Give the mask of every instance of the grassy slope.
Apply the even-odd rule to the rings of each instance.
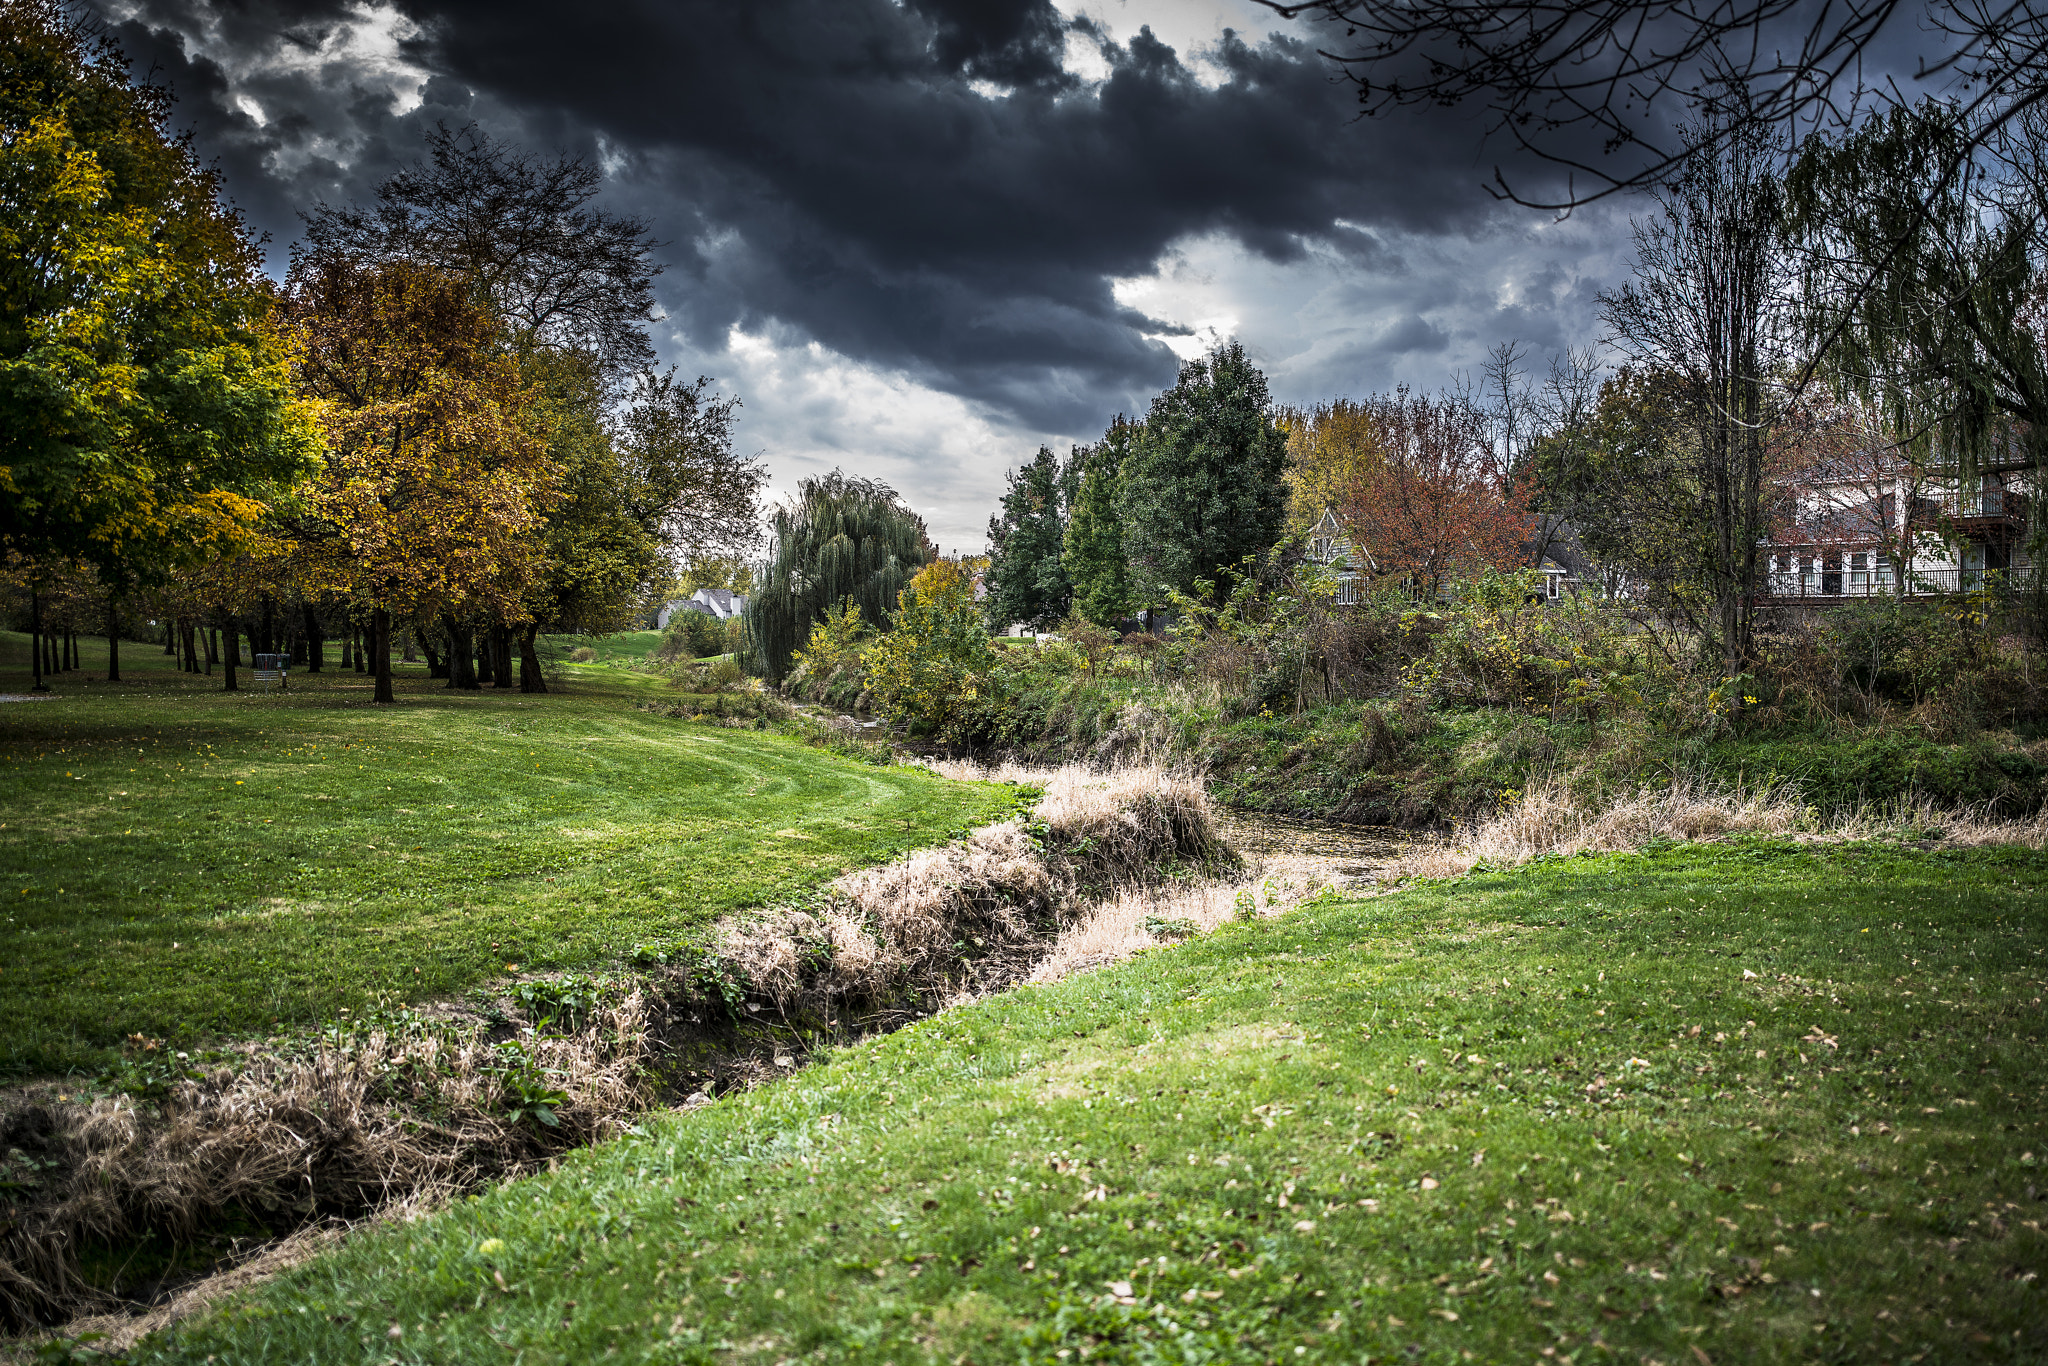
[[[596,664],[643,661],[659,647],[664,637],[660,631],[632,631],[601,637],[563,635],[544,637],[545,641],[565,653],[581,647],[592,647],[597,657]]]
[[[153,648],[128,645],[121,686],[60,679],[57,702],[0,704],[0,1072],[90,1067],[130,1031],[181,1038],[330,1016],[384,994],[407,999],[446,995],[506,971],[590,964],[702,925],[720,912],[789,895],[828,876],[992,819],[1013,802],[1010,792],[842,761],[778,736],[684,725],[633,710],[650,680],[601,666],[571,670],[570,691],[543,697],[450,693],[414,666],[399,670],[400,706],[372,707],[367,680],[355,673],[298,676],[289,695],[221,694],[218,680],[177,675]],[[25,690],[22,637],[0,636],[0,692]],[[105,672],[101,645],[87,642],[87,672]]]
[[[1360,903],[1324,902],[1055,986],[991,998],[838,1055],[789,1081],[679,1116],[415,1224],[372,1231],[153,1350],[179,1361],[784,1361],[933,1362],[1511,1360],[1734,1362],[1813,1359],[2015,1361],[2039,1351],[2043,1314],[2041,1005],[2048,855],[1749,845],[1562,861]]]

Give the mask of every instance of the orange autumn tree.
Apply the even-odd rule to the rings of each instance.
[[[542,568],[537,529],[559,492],[515,360],[465,281],[438,269],[402,259],[371,263],[327,255],[296,260],[286,287],[302,390],[316,404],[326,446],[319,468],[284,517],[297,545],[299,572],[307,586],[347,594],[370,608],[377,701],[393,701],[389,657],[391,620],[486,610],[507,621],[522,620],[522,600]]]
[[[1454,396],[1416,396],[1403,387],[1390,396],[1376,396],[1356,404],[1355,426],[1374,434],[1369,446],[1379,458],[1354,462],[1341,480],[1337,504],[1355,542],[1369,553],[1378,573],[1404,581],[1419,598],[1434,599],[1453,579],[1523,563],[1530,525],[1528,488],[1513,477],[1488,440],[1485,416]],[[1353,445],[1368,446],[1355,435]]]

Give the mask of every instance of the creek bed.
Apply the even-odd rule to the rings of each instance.
[[[1441,836],[1398,827],[1350,825],[1279,814],[1218,808],[1217,823],[1224,838],[1258,873],[1305,884],[1323,881],[1339,887],[1372,885],[1380,880],[1381,870],[1404,853],[1441,842]]]

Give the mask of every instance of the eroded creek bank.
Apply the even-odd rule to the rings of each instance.
[[[605,999],[547,1017],[533,1007],[490,1024],[411,1009],[310,1038],[291,1051],[250,1055],[247,1065],[181,1081],[153,1103],[117,1096],[82,1105],[21,1091],[0,1126],[34,1139],[37,1185],[7,1190],[0,1225],[0,1320],[16,1334],[55,1324],[102,1333],[108,1347],[132,1340],[316,1249],[346,1222],[429,1207],[453,1194],[544,1167],[565,1151],[626,1133],[642,1114],[789,1073],[817,1046],[849,1042],[1023,980],[1064,976],[1245,914],[1273,914],[1324,886],[1369,887],[1385,864],[1421,841],[1410,832],[1348,828],[1289,818],[1216,812],[1197,782],[1142,768],[1104,774],[1072,769],[1032,775],[1045,792],[1030,818],[985,828],[954,844],[841,877],[817,898],[724,922],[708,941],[641,968]],[[142,1249],[164,1269],[123,1282]]]

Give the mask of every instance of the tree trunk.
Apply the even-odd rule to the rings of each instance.
[[[381,703],[395,703],[391,666],[390,615],[388,609],[381,606],[373,609],[371,621],[371,645],[375,683],[374,701]]]
[[[430,679],[446,679],[449,675],[448,665],[441,654],[436,650],[432,634],[424,629],[416,629],[415,633],[420,651],[424,656],[427,664]]]
[[[40,693],[49,691],[44,675],[42,653],[42,629],[39,592],[32,583],[31,588],[31,631],[30,635],[32,675],[32,691]]]
[[[487,625],[477,632],[474,644],[475,664],[475,676],[480,687],[494,683],[494,652],[491,647],[492,628]]]
[[[67,627],[63,634],[61,645],[64,657],[64,672],[75,671],[80,667],[76,631]]]
[[[223,691],[238,691],[237,670],[240,652],[239,631],[236,619],[232,614],[222,611],[221,616],[221,656],[223,667]]]
[[[110,591],[108,595],[106,634],[108,649],[108,661],[106,681],[111,682],[121,681],[119,668],[118,639],[119,622],[118,617],[118,596]]]
[[[478,690],[480,686],[474,667],[475,652],[470,634],[465,624],[451,614],[445,614],[443,619],[450,641],[450,668],[449,688],[472,691]]]
[[[489,641],[492,658],[494,686],[499,689],[510,689],[513,685],[511,662],[511,629],[503,625],[494,625],[489,631]]]
[[[419,662],[416,647],[420,635],[416,629],[408,632],[401,633],[401,638],[403,642],[401,661],[408,663]]]
[[[531,623],[521,628],[518,637],[520,656],[520,692],[525,693],[546,693],[547,689],[537,654],[536,643],[538,623]]]
[[[263,597],[259,631],[252,636],[252,653],[278,653],[274,598],[267,594]]]

